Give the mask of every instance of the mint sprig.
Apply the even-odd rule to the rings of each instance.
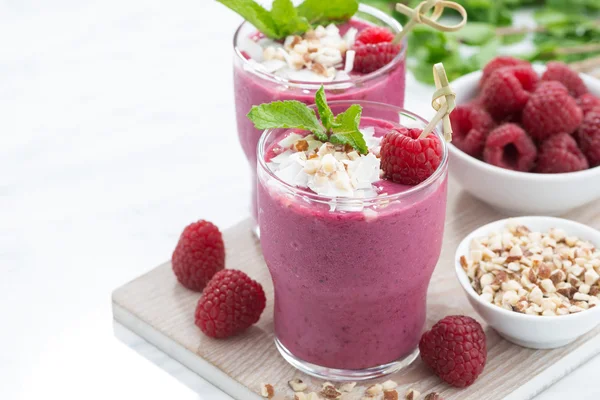
[[[309,108],[305,104],[298,101],[290,100],[285,101],[279,101],[253,106],[247,116],[254,124],[257,129],[295,128],[310,131],[317,135],[326,135],[326,131],[317,118],[314,110]]]
[[[306,0],[296,8],[290,0],[274,0],[271,11],[269,11],[253,0],[217,0],[241,16],[265,35],[273,39],[282,39],[290,35],[304,33],[311,29],[311,25],[321,24],[325,25],[331,22],[344,22],[350,19],[358,10],[358,0]]]
[[[345,111],[334,117],[333,113],[327,102],[323,86],[315,93],[315,101],[321,120],[319,121],[314,110],[303,103],[294,100],[280,101],[253,106],[247,116],[254,124],[257,129],[269,129],[286,128],[307,130],[313,133],[316,139],[325,142],[329,141],[334,144],[347,144],[351,146],[361,154],[368,154],[368,148],[362,134],[359,129],[362,110],[360,105],[352,105]]]
[[[334,144],[348,144],[363,154],[367,153],[368,149],[362,133],[360,132],[359,127],[362,111],[362,107],[356,104],[350,106],[345,112],[338,114],[335,120],[335,125],[332,129],[333,134],[329,137],[329,141]]]
[[[357,0],[306,0],[298,6],[298,13],[309,21],[310,24],[318,24],[325,25],[331,22],[343,22],[349,20],[358,10],[359,5]]]

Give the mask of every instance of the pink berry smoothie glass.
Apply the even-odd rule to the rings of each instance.
[[[279,179],[269,167],[268,162],[277,144],[290,130],[272,129],[264,132],[258,146],[258,216],[263,254],[273,280],[275,297],[274,322],[277,349],[288,362],[305,373],[329,380],[359,380],[375,378],[398,370],[410,364],[418,356],[418,345],[426,319],[427,288],[441,252],[447,196],[448,151],[442,134],[435,132],[443,146],[443,159],[434,174],[419,185],[407,186],[384,180],[374,183],[380,195],[369,198],[340,198],[318,195],[308,189],[292,186]],[[375,136],[384,136],[391,123],[422,128],[427,124],[425,120],[398,107],[373,102],[331,101],[330,106],[335,114],[342,112],[355,102],[363,107],[361,127],[375,126]]]
[[[254,128],[253,124],[246,116],[252,106],[279,100],[296,100],[309,104],[313,103],[316,90],[323,84],[328,100],[363,100],[380,102],[403,107],[405,94],[405,76],[406,40],[402,44],[402,50],[394,59],[383,68],[368,74],[350,73],[351,80],[328,82],[309,82],[289,80],[260,70],[243,55],[244,42],[256,34],[257,29],[245,21],[238,29],[234,38],[234,86],[238,134],[240,142],[253,172],[251,185],[252,189],[251,208],[253,218],[256,220],[257,213],[256,208],[256,147],[262,132]],[[372,25],[374,20],[379,25],[387,27],[394,33],[401,31],[401,26],[395,19],[372,7],[360,3],[358,13],[348,22],[340,26],[340,31],[347,30],[350,26],[360,30]]]

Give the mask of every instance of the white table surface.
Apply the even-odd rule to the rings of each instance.
[[[224,229],[248,216],[249,171],[237,142],[234,114],[231,59],[231,35],[241,19],[212,0],[52,0],[0,0],[0,344],[0,399],[142,399],[159,398],[221,400],[230,398],[120,326],[113,330],[110,296],[112,290],[169,258],[182,228],[195,219],[208,218]],[[538,400],[598,398],[599,356],[538,396]],[[409,80],[407,109],[426,110],[431,91]],[[226,152],[229,162],[219,161]]]

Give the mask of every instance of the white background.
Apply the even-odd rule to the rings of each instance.
[[[232,34],[241,19],[212,0],[52,0],[0,0],[0,346],[0,399],[143,399],[156,398],[224,400],[229,398],[130,333],[117,329],[118,337],[162,367],[155,366],[114,337],[109,297],[113,289],[169,258],[182,227],[195,219],[208,218],[224,229],[248,216],[249,171],[237,142],[234,115],[231,57]],[[597,383],[600,358],[596,358],[538,397],[542,400],[571,398],[590,399],[598,397],[589,392]],[[426,109],[431,91],[409,80],[407,108],[420,112]]]

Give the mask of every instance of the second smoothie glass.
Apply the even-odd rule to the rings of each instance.
[[[234,86],[237,124],[239,140],[252,169],[252,184],[251,211],[256,223],[256,147],[262,132],[254,128],[253,124],[246,116],[252,106],[279,100],[295,100],[310,104],[314,103],[314,94],[322,83],[289,80],[260,70],[244,56],[244,42],[257,32],[255,28],[245,21],[238,29],[234,38]],[[347,81],[322,82],[327,96],[328,100],[365,100],[386,103],[400,107],[404,106],[406,41],[404,39],[401,52],[386,66],[372,73],[353,77]],[[396,20],[377,9],[360,3],[359,10],[350,24],[364,26],[374,20],[379,25],[387,27],[394,33],[401,31],[401,26]]]
[[[441,252],[447,194],[448,152],[443,136],[435,132],[443,145],[443,160],[433,175],[417,186],[408,187],[385,182],[390,194],[364,199],[327,197],[284,183],[270,170],[265,159],[269,149],[287,133],[285,129],[266,130],[258,145],[258,203],[262,251],[273,281],[275,297],[274,320],[277,348],[288,362],[308,374],[330,380],[359,380],[375,378],[398,370],[410,364],[418,356],[418,343],[425,325],[427,288]],[[335,114],[343,111],[355,102],[363,106],[363,116],[423,128],[427,121],[395,106],[369,102],[334,101],[329,103]]]

